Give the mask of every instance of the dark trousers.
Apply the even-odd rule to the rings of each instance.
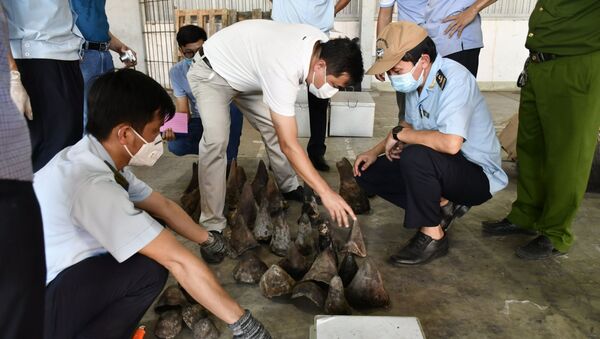
[[[83,102],[84,84],[78,60],[74,61],[68,61],[45,59],[17,59],[16,63],[21,74],[21,80],[31,100],[33,115],[33,120],[28,122],[32,146],[33,171],[37,171],[50,161],[54,155],[66,147],[74,144],[81,139],[83,130]]]
[[[445,57],[453,60],[459,63],[469,70],[475,77],[477,76],[479,61],[480,47],[475,49],[470,49],[461,51],[445,56]]]
[[[143,315],[164,287],[168,274],[167,270],[155,261],[140,254],[136,254],[122,263],[118,263],[109,253],[86,259],[64,270],[46,288],[45,339],[97,338],[108,339],[117,339],[130,338]]]
[[[308,96],[310,127],[311,135],[307,147],[307,152],[310,157],[317,157],[325,155],[326,149],[325,141],[327,126],[327,110],[329,102],[329,99],[322,99],[318,98],[309,91]]]
[[[41,338],[42,334],[44,315],[44,295],[46,271],[43,232],[40,209],[31,182],[8,180],[0,180],[0,236],[0,338]]]
[[[440,203],[442,197],[459,204],[470,206],[478,205],[483,203],[491,198],[488,180],[481,167],[469,161],[460,153],[453,155],[441,153],[422,145],[410,145],[403,150],[399,160],[390,161],[383,155],[356,179],[359,185],[369,193],[376,194],[398,206],[405,208],[405,228],[416,228],[439,225],[442,218]]]

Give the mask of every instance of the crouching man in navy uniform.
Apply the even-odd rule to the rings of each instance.
[[[358,156],[354,165],[354,173],[360,186],[368,192],[379,196],[405,209],[405,227],[417,230],[415,236],[397,253],[389,258],[393,265],[408,265],[421,264],[448,253],[449,243],[446,231],[453,220],[466,212],[470,206],[482,204],[507,185],[508,179],[501,167],[501,152],[490,112],[472,74],[464,67],[453,60],[437,57],[435,45],[423,28],[408,22],[397,22],[389,25],[382,31],[377,41],[377,61],[366,74],[379,74],[387,72],[395,90],[406,93],[406,121],[402,121],[376,146]]]

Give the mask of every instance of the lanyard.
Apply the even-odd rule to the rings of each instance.
[[[129,187],[129,183],[125,177],[111,165],[108,161],[104,160],[104,163],[110,168],[114,175],[114,178],[118,184],[122,187],[123,187],[127,192]]]

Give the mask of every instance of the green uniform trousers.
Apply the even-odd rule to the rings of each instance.
[[[571,224],[584,194],[589,176],[600,125],[600,51],[577,56],[563,57],[537,64],[530,63],[528,69],[528,82],[521,90],[517,144],[518,165],[519,173],[516,199],[507,220],[524,228],[535,230],[549,238],[558,251],[567,252],[574,240]]]

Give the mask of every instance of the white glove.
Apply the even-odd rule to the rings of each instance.
[[[22,84],[20,74],[18,71],[11,71],[10,86],[10,91],[11,97],[20,112],[26,116],[29,120],[33,120],[33,114],[30,99],[25,89]]]

